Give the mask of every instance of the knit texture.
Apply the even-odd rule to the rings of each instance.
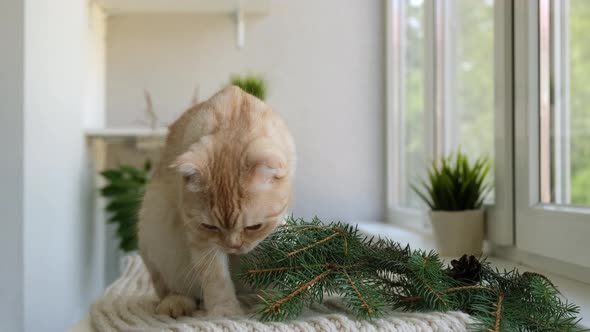
[[[154,314],[158,299],[151,285],[148,274],[140,257],[136,255],[128,257],[123,275],[108,288],[105,293],[91,308],[91,319],[93,327],[98,331],[268,331],[285,332],[296,331],[300,332],[315,331],[388,331],[411,332],[427,331],[446,332],[459,332],[468,331],[468,326],[471,322],[469,316],[460,312],[434,313],[417,313],[391,312],[382,318],[369,321],[355,319],[338,298],[328,298],[322,305],[314,305],[308,309],[296,321],[280,322],[260,322],[250,317],[255,310],[255,297],[251,296],[240,297],[241,301],[248,315],[241,318],[207,320],[202,311],[196,311],[192,317],[183,317],[176,319]]]

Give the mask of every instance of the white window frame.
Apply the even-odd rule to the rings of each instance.
[[[407,227],[421,229],[426,226],[426,219],[423,211],[402,206],[398,203],[404,200],[405,191],[400,180],[404,175],[404,155],[401,142],[404,142],[405,133],[403,111],[405,102],[403,91],[404,85],[402,71],[404,67],[404,55],[399,51],[404,49],[403,29],[405,25],[405,7],[402,0],[388,0],[386,8],[386,34],[387,44],[386,48],[387,94],[387,110],[386,114],[387,132],[387,140],[386,144],[387,154],[387,217],[387,221],[401,224]],[[433,129],[430,133],[434,131],[433,120],[427,115],[425,126]],[[431,107],[432,98],[425,98],[425,108]],[[432,89],[425,85],[425,94],[429,97],[432,93]],[[425,49],[425,59],[427,63],[433,60],[426,56],[431,53]],[[432,154],[432,146],[427,146],[428,155]],[[432,137],[426,137],[426,142],[432,142]],[[433,82],[426,77],[424,82]]]
[[[405,4],[403,0],[388,0],[387,5],[387,60],[387,140],[388,161],[387,168],[387,221],[422,230],[429,227],[424,211],[404,206],[399,203],[405,201],[405,191],[400,181],[405,175],[403,145],[405,135],[404,118],[405,109],[403,72],[405,56],[399,51],[404,49]],[[448,51],[449,47],[444,47],[445,36],[448,32],[448,25],[443,16],[450,10],[444,1],[424,0],[425,31],[424,58],[425,63],[424,92],[424,108],[433,112],[425,112],[425,150],[429,159],[448,153],[450,149],[451,137],[449,133],[450,119],[445,113],[452,109],[449,104],[449,87],[444,84],[450,74],[445,61],[449,61]]]
[[[507,0],[495,2],[495,161],[494,168],[496,197],[493,205],[487,207],[487,238],[491,245],[493,254],[585,282],[590,281],[590,256],[587,243],[590,232],[590,209],[567,206],[569,174],[552,180],[566,190],[553,193],[556,203],[543,203],[540,176],[540,107],[553,107],[552,131],[566,138],[556,143],[553,163],[563,171],[569,167],[568,100],[568,69],[560,59],[568,59],[567,48],[560,47],[567,38],[567,8],[553,12],[553,31],[546,29],[541,36],[539,26],[539,4],[546,4],[551,0]],[[388,221],[425,230],[425,212],[399,206],[399,181],[403,139],[403,118],[402,83],[399,79],[403,59],[395,51],[400,49],[401,0],[388,0],[387,63],[387,113],[388,139],[387,144],[388,178],[387,197]],[[428,126],[433,132],[426,139],[431,142],[438,138],[439,145],[427,146],[432,157],[444,150],[449,138],[439,136],[445,125],[440,120],[445,95],[436,94],[434,84],[426,88],[427,107],[438,110],[429,118]],[[561,93],[560,104],[549,105],[549,74],[551,70],[557,74],[554,78],[555,93]],[[433,24],[438,24],[434,15],[443,1],[425,0],[426,12]],[[428,61],[430,75],[445,75],[432,69],[442,60],[432,56]],[[547,33],[553,36],[554,47],[544,47],[545,53],[539,53],[539,42],[547,43]],[[426,38],[444,38],[445,29],[440,29],[437,33],[426,34]],[[436,77],[429,76],[425,82],[436,82]],[[426,27],[430,32],[436,29]],[[548,52],[554,52],[550,58]]]
[[[494,117],[495,121],[494,138],[494,189],[495,195],[493,204],[486,207],[486,234],[487,240],[495,245],[504,246],[511,246],[515,245],[514,202],[514,116],[514,59],[513,54],[514,50],[513,21],[514,11],[513,0],[496,0],[494,4],[494,50],[495,54],[494,69],[495,76],[494,81]]]
[[[495,97],[495,163],[494,167],[496,200],[494,205],[487,206],[487,235],[496,243],[506,245],[514,245],[513,200],[513,160],[512,139],[513,135],[512,110],[512,1],[496,1],[495,6]],[[386,27],[387,100],[387,143],[387,221],[423,231],[428,231],[429,225],[426,212],[401,205],[404,200],[404,191],[402,179],[405,173],[403,169],[404,165],[403,145],[405,132],[403,124],[404,108],[403,91],[404,85],[402,72],[404,56],[400,50],[404,50],[404,18],[405,9],[403,0],[387,0]],[[452,82],[450,62],[453,58],[448,43],[450,30],[449,19],[444,18],[452,12],[452,1],[424,0],[425,20],[425,85],[424,106],[426,110],[433,110],[425,115],[425,127],[430,128],[425,134],[427,156],[432,159],[450,152],[455,145],[452,126],[452,86],[447,82]]]
[[[550,116],[550,97],[549,76],[550,70],[549,53],[551,49],[549,42],[550,26],[546,19],[540,29],[540,9],[549,7],[549,0],[527,1],[515,1],[515,111],[515,149],[515,179],[516,249],[523,252],[531,253],[545,258],[546,267],[559,265],[568,267],[558,271],[575,279],[590,280],[590,254],[588,254],[588,235],[590,235],[590,209],[550,203],[541,203],[546,199],[542,192],[540,161],[542,157],[539,146],[546,143],[547,136],[544,141],[540,139],[540,124]],[[536,261],[542,262],[543,258]]]
[[[552,186],[554,190],[552,197],[556,204],[571,204],[570,139],[570,94],[569,77],[570,79],[569,67],[566,62],[569,57],[569,1],[551,1],[551,17],[550,46],[551,58],[550,69],[553,75],[551,81],[553,88],[551,92],[559,98],[553,98],[551,117],[552,130],[555,137],[562,137],[558,140],[554,140],[554,152],[552,158],[554,169],[554,174],[558,175],[552,179]]]

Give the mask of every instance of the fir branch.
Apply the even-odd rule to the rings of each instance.
[[[441,293],[448,294],[463,291],[468,291],[477,289],[484,290],[490,290],[490,288],[482,286],[476,285],[471,285],[469,286],[463,286],[450,288],[446,290],[445,290]],[[410,302],[417,301],[423,299],[421,296],[415,296],[411,297],[407,297],[400,300],[402,302]]]
[[[310,249],[321,244],[330,240],[335,237],[340,235],[343,233],[342,229],[338,228],[336,228],[334,233],[318,241],[307,246],[294,251],[287,254],[289,255],[286,256],[293,256]]]
[[[269,268],[261,269],[251,269],[247,271],[247,273],[252,274],[262,273],[275,272],[280,272],[285,271],[306,268],[303,266],[286,266],[284,267]]]
[[[441,297],[441,295],[437,293],[438,292],[434,290],[431,285],[424,280],[421,276],[417,275],[416,276],[429,291],[443,304],[446,305],[446,304],[445,300]]]
[[[253,269],[247,270],[247,273],[252,274],[262,273],[275,272],[279,272],[291,270],[303,269],[311,267],[322,267],[333,270],[344,270],[348,268],[354,267],[360,264],[356,264],[343,266],[332,263],[324,263],[326,264],[321,264],[313,266],[288,266],[272,268],[260,269]]]
[[[306,226],[308,227],[303,227],[294,232],[294,234],[299,234],[297,233],[303,232],[308,230],[312,230],[325,229],[325,226]],[[286,226],[292,226],[294,225],[290,225],[286,224],[288,225],[283,225]]]
[[[347,306],[360,318],[380,317],[389,308],[410,311],[434,311],[461,310],[471,315],[476,322],[470,328],[479,331],[563,332],[584,331],[577,327],[579,308],[571,303],[562,301],[556,287],[544,276],[534,273],[520,273],[516,270],[500,272],[484,260],[478,262],[476,258],[464,259],[462,263],[476,266],[474,270],[454,267],[462,262],[455,262],[453,269],[446,267],[436,253],[411,249],[391,240],[370,238],[361,235],[355,227],[338,222],[323,225],[317,217],[309,222],[291,217],[252,252],[243,258],[241,278],[248,284],[266,293],[260,313],[263,320],[282,320],[296,317],[306,305],[322,302],[324,293],[340,295]],[[461,271],[471,273],[466,277]]]
[[[267,307],[264,311],[264,313],[272,311],[276,311],[280,310],[280,306],[288,301],[297,295],[315,284],[320,280],[330,274],[333,270],[327,270],[322,273],[316,276],[312,279],[303,284],[298,288],[291,293],[284,297],[274,302]]]
[[[343,274],[345,275],[349,282],[352,288],[353,288],[357,295],[360,301],[364,304],[361,305],[369,311],[369,313],[373,313],[374,310],[371,308],[362,295],[359,290],[356,286],[354,282],[346,271],[347,270],[342,270]]]

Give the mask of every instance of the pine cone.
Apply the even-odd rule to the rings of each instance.
[[[458,260],[451,260],[452,269],[448,270],[448,275],[454,279],[461,282],[468,284],[475,284],[481,280],[481,275],[482,265],[475,256],[470,256],[464,255]]]

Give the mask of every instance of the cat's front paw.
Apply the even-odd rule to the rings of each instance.
[[[185,296],[179,295],[169,295],[164,298],[156,308],[156,312],[161,315],[166,315],[171,317],[176,318],[183,316],[191,316],[196,309],[196,303],[194,299]]]
[[[244,315],[244,312],[238,303],[227,303],[225,304],[218,304],[207,310],[207,317],[234,317]]]

